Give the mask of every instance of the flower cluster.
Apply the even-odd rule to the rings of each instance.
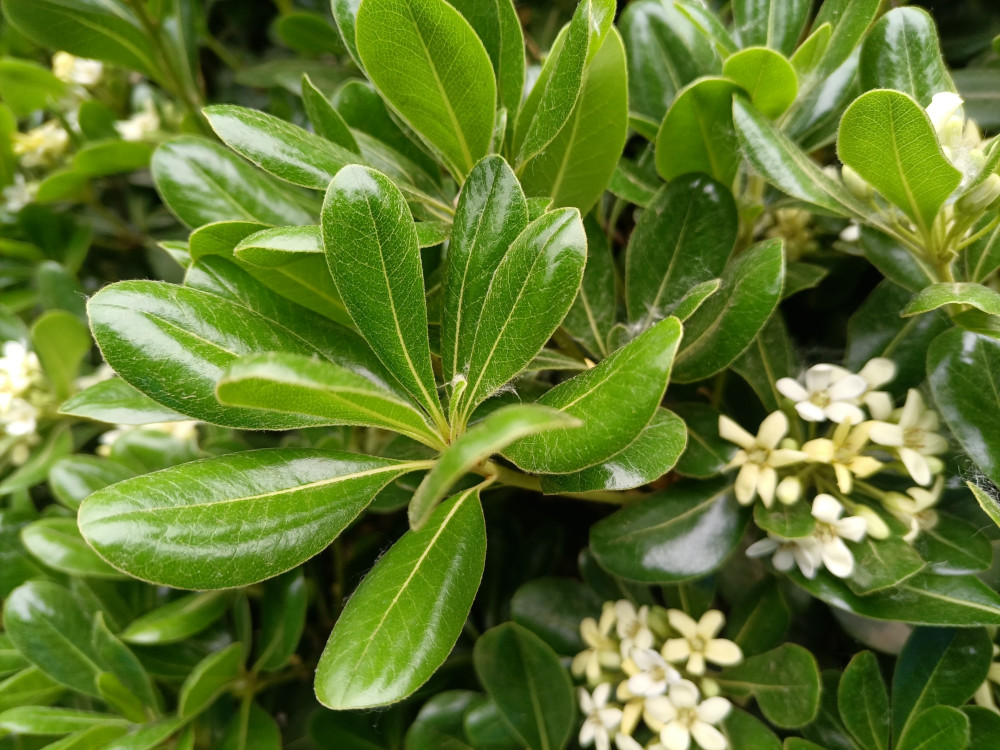
[[[97,455],[110,456],[115,443],[124,435],[137,430],[162,433],[182,442],[194,440],[199,436],[197,428],[200,422],[195,420],[181,420],[172,422],[150,423],[142,425],[117,425],[112,429],[105,432],[99,437],[99,444],[96,450]]]
[[[908,542],[936,523],[935,507],[943,488],[941,454],[948,449],[948,442],[939,432],[939,415],[927,408],[919,390],[910,389],[902,406],[896,409],[890,394],[880,389],[895,378],[896,366],[891,360],[876,357],[855,373],[834,364],[817,364],[806,370],[801,379],[781,378],[775,386],[801,421],[795,426],[809,430],[809,440],[800,441],[788,436],[792,426],[786,413],[778,410],[765,418],[754,436],[728,417],[720,416],[719,435],[740,447],[726,469],[739,469],[734,490],[737,501],[747,506],[759,498],[767,511],[796,505],[808,494],[811,498],[811,511],[801,511],[803,536],[786,537],[769,530],[767,537],[751,545],[747,552],[750,556],[772,556],[773,565],[784,572],[796,567],[811,579],[822,568],[843,579],[854,573],[854,557],[848,544],[861,542],[866,536],[878,541],[891,535],[891,519]],[[883,490],[866,481],[880,472],[908,477],[917,485],[903,492]],[[826,435],[813,436],[821,425],[828,425]]]
[[[718,726],[731,710],[731,703],[719,695],[718,685],[711,677],[709,666],[724,667],[740,663],[744,657],[737,643],[717,637],[725,622],[722,612],[710,610],[697,621],[681,610],[645,605],[637,607],[629,601],[605,602],[600,619],[586,618],[580,625],[581,636],[588,648],[573,659],[572,672],[576,677],[585,679],[591,689],[579,687],[579,700],[584,719],[579,736],[580,746],[609,750],[613,739],[617,750],[687,750],[693,741],[704,750],[725,750],[730,745]]]
[[[16,465],[24,464],[29,455],[30,447],[39,441],[37,430],[39,418],[51,400],[37,355],[30,351],[21,341],[5,341],[0,349],[0,430],[0,457]]]

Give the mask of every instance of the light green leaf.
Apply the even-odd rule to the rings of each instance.
[[[66,397],[74,388],[74,382],[84,359],[91,349],[91,339],[86,326],[78,317],[64,310],[50,310],[34,320],[31,330],[33,347],[49,380],[54,388],[56,396],[61,399]]]
[[[537,404],[558,409],[583,422],[583,429],[553,432],[519,439],[505,451],[504,455],[522,469],[535,473],[566,473],[578,471],[602,463],[634,440],[653,418],[665,391],[675,353],[681,339],[681,325],[675,318],[667,318],[652,327],[594,367],[556,386],[538,400]],[[631,408],[623,410],[620,406],[627,393]]]
[[[820,8],[813,23],[814,29],[828,22],[832,27],[832,34],[825,53],[819,65],[810,76],[809,85],[822,81],[844,64],[858,46],[878,12],[881,0],[827,0]]]
[[[922,314],[952,304],[972,306],[992,315],[1000,315],[1000,294],[987,287],[977,283],[940,283],[927,287],[916,294],[901,312],[901,317],[909,317]]]
[[[921,232],[926,235],[943,204],[960,183],[962,173],[950,163],[943,153],[929,118],[919,104],[906,94],[889,90],[874,90],[862,95],[849,106],[842,117],[837,143],[838,154],[842,162],[853,169],[889,201],[901,209],[914,221]]]
[[[324,253],[320,226],[315,225],[291,227],[279,227],[261,230],[243,238],[233,249],[233,254],[236,259],[265,268],[273,268],[283,266],[307,256],[318,256]]]
[[[118,377],[114,377],[97,383],[78,393],[63,403],[60,408],[60,414],[80,417],[110,424],[147,424],[185,420],[185,416],[157,403]]]
[[[768,47],[786,55],[793,51],[808,19],[811,4],[810,0],[734,0],[732,7],[736,32],[744,48],[755,46]]]
[[[251,221],[220,221],[204,225],[193,231],[189,236],[188,247],[189,253],[192,260],[198,260],[208,255],[220,255],[224,257],[231,257],[236,246],[245,238],[269,227],[269,225]]]
[[[0,712],[0,729],[17,735],[48,736],[58,736],[86,730],[97,725],[112,726],[127,726],[128,722],[112,714],[58,707],[23,706]]]
[[[224,688],[239,677],[242,666],[242,643],[233,643],[223,649],[208,655],[192,670],[182,685],[178,699],[178,714],[180,718],[191,718],[209,706],[217,698]]]
[[[120,636],[126,642],[143,645],[156,645],[176,643],[184,640],[202,631],[226,613],[230,603],[230,597],[219,591],[186,595],[153,610],[132,621]]]
[[[662,123],[656,138],[656,170],[667,181],[689,172],[704,172],[725,185],[733,184],[742,157],[732,123],[733,94],[740,89],[737,83],[723,78],[708,77],[697,80],[679,92]]]
[[[754,47],[738,52],[726,59],[723,68],[723,75],[739,84],[749,96],[752,103],[761,113],[773,119],[783,114],[795,100],[798,90],[797,74],[789,60],[779,53],[763,47]]]
[[[154,146],[145,142],[128,142],[115,139],[90,143],[82,147],[73,157],[73,173],[83,177],[98,177],[131,172],[148,167]]]
[[[0,61],[0,96],[16,117],[25,118],[37,110],[48,109],[57,106],[67,91],[67,85],[53,74],[49,69],[31,60],[14,57],[2,57]]]
[[[814,28],[809,35],[795,51],[789,60],[800,78],[808,76],[820,62],[831,38],[832,32],[832,26],[827,22]]]
[[[357,10],[356,25],[357,50],[369,79],[404,120],[441,154],[450,171],[460,182],[489,150],[496,110],[496,82],[489,55],[473,29],[460,13],[443,0],[362,0]]]
[[[563,321],[562,326],[572,336],[585,345],[590,352],[597,357],[606,357],[609,353],[607,342],[608,335],[615,322],[617,307],[616,284],[616,272],[607,236],[593,216],[588,216],[584,221],[587,244],[587,260],[580,289],[575,301]]]
[[[485,564],[486,535],[478,488],[466,490],[437,507],[421,531],[408,531],[379,561],[350,598],[331,635],[317,668],[316,691],[320,703],[337,710],[362,708],[393,703],[409,695],[426,682],[447,657],[461,633],[479,585]],[[409,647],[399,649],[399,633],[407,632]]]
[[[241,586],[269,578],[297,566],[328,546],[391,480],[427,464],[401,462],[355,454],[297,449],[265,449],[205,459],[131,479],[92,494],[80,507],[79,522],[84,537],[106,560],[136,577],[177,588],[214,589]],[[212,524],[201,523],[206,512],[212,513]]]
[[[525,80],[525,62],[524,39],[520,20],[512,0],[455,0],[451,3],[467,19],[483,43],[492,63],[496,79],[499,104],[505,108],[511,121],[521,103]]]
[[[79,533],[75,519],[53,517],[36,521],[21,530],[21,540],[27,550],[47,566],[70,575],[112,579],[120,579],[124,576],[105,562],[88,546]]]
[[[346,150],[360,155],[361,151],[356,139],[350,128],[327,97],[312,82],[308,75],[304,75],[302,81],[302,90],[303,104],[309,119],[317,135]]]
[[[975,497],[980,506],[983,510],[998,527],[1000,527],[1000,503],[994,495],[990,494],[987,490],[980,487],[970,481],[965,483]]]

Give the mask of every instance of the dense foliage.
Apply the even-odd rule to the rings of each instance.
[[[335,0],[326,4],[180,0],[0,0],[0,601],[0,750],[306,749],[597,750],[987,750],[1000,744],[1000,580],[993,554],[1000,532],[1000,141],[985,137],[1000,125],[1000,17],[979,3],[957,3],[936,22],[924,9],[873,0],[650,0],[515,4],[510,0]]]

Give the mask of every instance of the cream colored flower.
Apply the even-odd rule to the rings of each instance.
[[[893,405],[891,394],[877,389],[890,382],[896,377],[897,370],[895,363],[887,358],[877,357],[868,361],[858,373],[858,376],[866,381],[867,387],[861,397],[862,401],[868,409],[872,417],[877,420],[887,419],[891,413]]]
[[[903,538],[908,542],[915,540],[921,531],[931,529],[936,525],[938,517],[934,507],[939,500],[944,486],[944,479],[940,475],[931,489],[916,487],[908,489],[906,494],[895,492],[888,492],[882,500],[885,508],[908,527],[908,531]]]
[[[651,648],[645,649],[633,649],[629,657],[623,664],[623,668],[629,678],[623,684],[626,690],[620,691],[619,698],[623,697],[622,692],[629,698],[636,697],[647,697],[664,694],[670,685],[680,681],[680,674],[668,664],[661,653]]]
[[[127,120],[116,122],[114,127],[124,141],[143,141],[160,128],[160,119],[152,99],[147,99],[142,110],[134,114]]]
[[[579,742],[582,747],[593,745],[599,750],[610,750],[611,742],[611,735],[621,722],[622,712],[620,708],[608,704],[611,687],[611,683],[600,683],[591,694],[585,688],[579,688],[578,695],[581,710],[585,717],[579,733]]]
[[[104,432],[99,438],[99,444],[95,452],[99,455],[104,456],[110,455],[114,443],[124,435],[137,430],[160,432],[180,441],[189,441],[197,438],[197,428],[200,422],[196,420],[183,420],[172,422],[152,423],[141,425],[117,425],[115,429]]]
[[[773,504],[779,479],[775,469],[801,462],[806,459],[806,454],[799,450],[777,447],[789,430],[788,418],[780,411],[771,414],[762,422],[756,438],[726,416],[720,416],[719,423],[720,436],[741,448],[723,470],[740,467],[735,484],[735,495],[740,504],[749,505],[758,494],[767,508]]]
[[[6,434],[15,437],[24,437],[35,433],[37,428],[38,411],[32,404],[22,398],[11,398],[7,403],[2,405],[2,414],[0,414],[0,421]]]
[[[697,622],[682,610],[670,609],[668,615],[670,624],[682,637],[668,639],[663,647],[662,652],[667,661],[674,663],[686,661],[685,671],[693,675],[704,675],[707,662],[720,666],[730,666],[742,662],[743,655],[739,646],[731,640],[716,638],[724,625],[726,619],[720,610],[709,610]]]
[[[925,407],[923,399],[918,389],[910,389],[905,403],[900,411],[896,424],[880,421],[871,422],[869,428],[869,438],[877,444],[894,448],[910,475],[918,484],[926,486],[931,483],[933,475],[943,470],[943,462],[936,456],[948,449],[947,439],[937,433],[940,423],[937,413]]]
[[[853,573],[854,565],[853,555],[843,540],[859,542],[865,537],[867,528],[865,520],[857,516],[842,518],[844,506],[832,496],[827,494],[818,494],[814,500],[812,514],[816,521],[814,536],[819,546],[819,552],[823,565],[834,575],[840,578],[847,578]]]
[[[862,454],[869,441],[869,421],[853,427],[851,421],[843,421],[835,429],[832,439],[820,438],[806,442],[802,447],[802,451],[808,455],[810,461],[831,465],[834,470],[840,491],[847,495],[853,490],[853,477],[866,478],[881,470],[883,464],[874,457]]]
[[[615,745],[618,750],[646,750],[637,740],[625,733],[620,732],[615,735]],[[650,746],[649,750],[653,750],[653,746]]]
[[[797,566],[805,577],[811,579],[815,577],[817,571],[822,563],[822,559],[818,542],[813,536],[791,539],[787,539],[769,532],[767,537],[752,544],[747,548],[746,553],[749,557],[764,557],[772,554],[772,563],[776,569],[782,572],[788,572]]]
[[[14,182],[2,189],[3,208],[10,213],[16,213],[34,201],[38,191],[39,182],[28,182],[22,174],[18,173],[14,175]]]
[[[985,161],[982,136],[974,121],[966,121],[960,110],[964,102],[960,96],[952,92],[939,92],[934,95],[926,111],[936,132],[943,151],[952,164],[964,174],[960,188],[965,186],[980,173]]]
[[[649,618],[650,608],[646,605],[637,608],[630,600],[619,600],[613,605],[616,617],[616,630],[620,643],[621,653],[623,658],[627,657],[634,649],[650,649],[654,643],[654,636],[650,628]]]
[[[77,57],[64,51],[54,53],[52,60],[52,71],[57,78],[65,82],[83,86],[93,86],[99,82],[103,74],[103,65],[100,61]]]
[[[41,365],[36,354],[28,350],[24,344],[18,341],[11,340],[5,342],[0,349],[0,393],[12,396],[21,396],[33,385],[37,383],[42,377]]]
[[[786,377],[776,381],[776,387],[780,393],[794,402],[796,410],[802,419],[812,422],[822,422],[828,420],[839,422],[850,420],[857,424],[863,420],[865,415],[857,405],[859,397],[867,390],[868,384],[863,378],[834,365],[826,364],[817,364],[807,370],[804,375],[804,386],[794,379]]]
[[[599,622],[593,618],[585,618],[581,623],[580,630],[582,639],[588,648],[575,656],[571,664],[571,672],[578,677],[585,676],[590,685],[598,683],[604,671],[617,671],[621,665],[621,659],[619,642],[613,635],[616,622],[614,604],[606,601]]]
[[[22,165],[26,168],[43,167],[52,165],[65,151],[69,143],[69,135],[57,121],[51,120],[25,133],[13,133],[13,151],[20,159]]]
[[[650,727],[659,734],[660,742],[666,750],[688,750],[692,739],[704,750],[725,750],[729,747],[727,738],[715,727],[729,714],[732,706],[725,698],[714,697],[701,701],[698,689],[694,683],[684,680],[671,687],[668,696],[658,696],[647,700],[645,718]]]

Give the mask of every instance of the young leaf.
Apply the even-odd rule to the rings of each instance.
[[[571,306],[581,284],[586,256],[586,235],[577,209],[560,209],[544,214],[526,227],[510,246],[497,266],[481,304],[477,322],[469,321],[476,335],[469,351],[468,369],[454,374],[464,376],[468,384],[461,396],[462,419],[467,420],[474,408],[522,371],[542,348],[559,326]]]
[[[367,75],[383,96],[412,128],[442,155],[450,170],[460,182],[489,149],[496,111],[496,82],[489,55],[473,29],[457,10],[443,0],[362,0],[357,10],[356,25],[357,49]]]
[[[818,713],[820,701],[820,673],[815,657],[807,650],[795,644],[787,643],[771,651],[748,658],[740,664],[724,671],[717,679],[721,687],[737,695],[754,695],[762,713],[774,725],[784,728],[800,727],[811,721]]]
[[[844,724],[861,746],[875,750],[889,750],[890,724],[889,699],[876,657],[871,651],[862,651],[851,660],[844,672],[838,687],[838,702],[839,712]]]
[[[726,187],[704,175],[695,174],[681,176],[660,189],[647,209],[643,211],[630,238],[626,258],[625,289],[629,319],[645,326],[671,313],[688,291],[697,284],[721,276],[734,247],[738,229],[737,209],[732,194]]]
[[[468,175],[459,197],[442,278],[443,304],[441,339],[441,358],[445,382],[451,383],[457,373],[467,374],[475,335],[482,312],[484,298],[497,268],[508,249],[528,224],[527,206],[523,192],[512,170],[500,156],[490,156],[478,163]]]
[[[322,705],[338,710],[363,708],[394,703],[408,696],[426,682],[447,657],[461,633],[484,571],[486,548],[486,531],[477,487],[462,492],[436,508],[425,526],[418,531],[408,531],[378,562],[351,597],[336,624],[316,669],[316,694]],[[400,633],[408,633],[406,648],[398,648]]]
[[[74,395],[60,406],[60,414],[80,417],[110,424],[146,424],[185,420],[185,416],[154,401],[118,377],[114,377],[99,382]]]
[[[762,47],[766,46],[788,56],[793,51],[807,21],[811,3],[807,0],[736,0],[733,4],[733,13],[736,32],[744,48],[755,46]]]
[[[750,515],[736,503],[729,484],[719,478],[708,482],[684,481],[673,485],[668,492],[656,494],[621,510],[591,527],[590,542],[594,556],[604,568],[627,579],[652,583],[670,583],[698,578],[715,570],[737,545],[745,533]]]
[[[214,589],[241,586],[269,578],[297,566],[328,546],[389,482],[407,472],[424,466],[356,454],[294,449],[265,449],[210,458],[130,479],[94,493],[80,506],[79,523],[84,537],[107,561],[136,577],[177,588]],[[205,512],[211,512],[211,524],[204,523]]]
[[[220,591],[186,595],[150,611],[130,623],[120,635],[121,639],[130,643],[144,645],[160,645],[180,642],[201,632],[225,614],[231,601],[230,597]]]
[[[524,39],[520,20],[512,0],[455,0],[451,3],[468,20],[484,45],[492,63],[496,79],[499,104],[506,109],[511,122],[520,105],[525,81],[525,62]]]
[[[178,697],[178,715],[182,718],[191,718],[209,706],[218,696],[226,686],[238,678],[242,665],[242,643],[233,643],[225,648],[210,654],[197,664],[184,681]]]
[[[430,358],[426,303],[418,244],[411,214],[399,189],[384,175],[365,167],[349,166],[340,171],[329,185],[323,207],[322,231],[328,265],[342,299],[353,320],[378,357],[440,426],[444,422]]]
[[[652,419],[663,396],[681,335],[680,323],[673,317],[658,323],[596,366],[556,386],[538,400],[537,404],[558,409],[584,422],[583,429],[552,432],[519,439],[504,452],[504,456],[526,471],[537,473],[566,473],[578,471],[601,463],[633,441]],[[630,409],[620,409],[621,400],[628,397]]]
[[[320,227],[315,225],[295,227],[280,227],[261,230],[241,239],[233,249],[233,254],[236,259],[258,266],[270,268],[283,266],[307,256],[320,256],[324,252]]]
[[[503,407],[491,413],[453,441],[443,452],[417,488],[409,505],[408,514],[411,528],[416,531],[422,528],[439,502],[462,476],[519,438],[548,431],[579,427],[580,421],[561,411],[529,404]]]
[[[786,112],[795,100],[798,90],[798,83],[796,71],[785,57],[779,53],[763,47],[747,48],[727,58],[723,67],[723,75],[739,84],[747,94],[755,107],[766,116],[774,119]]]
[[[245,238],[267,228],[269,225],[258,222],[237,220],[239,221],[220,221],[204,225],[193,231],[189,236],[188,247],[190,257],[192,261],[196,261],[208,255],[220,255],[226,257],[231,257],[236,246]]]
[[[968,282],[964,283],[942,283],[929,286],[917,293],[900,313],[901,317],[909,317],[922,314],[950,304],[971,306],[992,315],[1000,315],[1000,294],[980,284]]]
[[[64,573],[75,576],[111,579],[123,579],[122,574],[102,560],[86,543],[80,534],[75,519],[51,517],[38,520],[25,527],[21,532],[21,540],[27,550],[47,566]]]
[[[566,746],[576,718],[576,710],[570,677],[553,650],[534,634],[515,623],[505,623],[486,632],[476,642],[473,658],[477,676],[518,738],[531,750],[557,750]]]
[[[944,155],[930,120],[919,104],[906,94],[889,90],[874,90],[862,95],[849,106],[842,117],[837,143],[838,154],[842,162],[853,169],[888,200],[901,209],[914,221],[920,231],[926,234],[942,206],[961,181],[961,173]]]
[[[602,358],[609,354],[607,339],[615,320],[617,304],[616,289],[616,272],[607,237],[593,216],[588,216],[584,221],[587,243],[587,258],[582,283],[577,297],[562,323],[562,327],[585,346],[594,356]]]

